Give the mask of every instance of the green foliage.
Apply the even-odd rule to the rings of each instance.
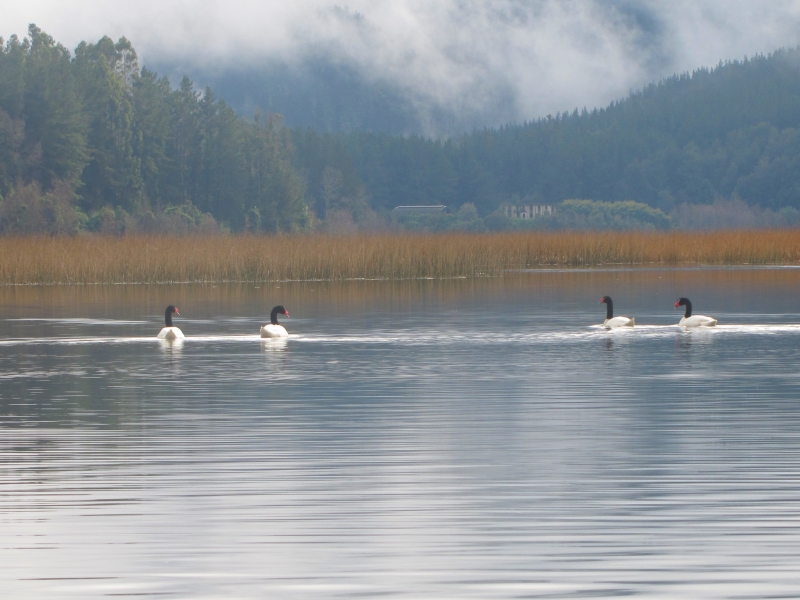
[[[6,44],[0,39],[0,196],[6,196],[3,231],[66,231],[79,228],[118,234],[136,230],[185,232],[210,230],[291,231],[309,227],[310,222],[304,181],[291,164],[293,145],[280,117],[243,121],[208,88],[201,95],[185,77],[176,91],[151,71],[139,68],[136,52],[125,37],[116,42],[105,36],[95,44],[80,43],[71,59],[70,52],[32,24],[27,38],[21,41],[14,35]],[[70,186],[70,210],[78,217],[63,227],[45,219],[40,227],[31,222],[54,197],[62,198],[62,185]]]
[[[706,205],[692,204],[683,204],[676,207],[672,214],[674,227],[685,230],[745,229],[766,228],[783,228],[800,226],[800,211],[791,207],[784,207],[776,211],[769,208],[748,205],[738,197],[731,200],[718,200],[711,204]]]
[[[142,186],[140,160],[134,153],[134,109],[130,87],[131,80],[139,75],[135,54],[128,41],[123,38],[115,45],[109,37],[104,37],[96,44],[81,43],[76,50],[74,69],[80,82],[84,98],[84,104],[90,119],[88,139],[92,157],[80,177],[83,184],[83,204],[86,209],[99,208],[109,203],[133,210],[141,202]]]
[[[366,132],[330,133],[287,129],[281,116],[241,118],[209,88],[200,93],[186,76],[174,90],[167,79],[139,66],[135,49],[126,38],[79,44],[74,55],[32,24],[25,39],[0,40],[0,195],[3,199],[2,231],[71,232],[82,228],[119,233],[130,231],[212,231],[285,232],[318,228],[331,232],[393,228],[432,231],[468,231],[555,228],[632,228],[707,227],[714,223],[795,224],[800,210],[800,48],[671,77],[602,109],[567,112],[533,122],[470,133],[449,141]],[[561,204],[557,215],[528,221],[510,220],[498,211],[503,202]],[[395,205],[448,205],[449,215],[390,217]],[[593,198],[593,202],[564,199]]]
[[[292,162],[295,168],[304,178],[307,183],[307,191],[311,200],[311,207],[318,218],[325,219],[329,209],[342,208],[342,198],[353,198],[364,194],[364,186],[356,167],[352,156],[346,147],[341,137],[322,134],[309,129],[297,129],[292,132],[292,141],[296,150],[292,156]]]
[[[18,179],[40,182],[43,187],[50,188],[59,180],[75,182],[89,159],[87,143],[87,119],[71,64],[69,51],[35,26],[31,24],[27,38],[21,41],[13,35],[5,45],[0,42],[0,136],[11,140],[9,146],[4,143],[0,155],[3,164],[0,168],[0,193],[6,193]]]
[[[246,199],[241,213],[256,207],[260,218],[260,230],[269,232],[292,231],[309,227],[311,219],[305,199],[306,189],[305,182],[292,166],[291,159],[294,149],[289,131],[279,116],[273,115],[263,121],[258,114],[253,123],[247,125],[245,132],[244,154],[243,161],[246,171],[240,180],[247,182],[247,187],[242,197]],[[231,109],[226,108],[230,118],[234,114]]]
[[[637,230],[665,230],[670,228],[672,224],[671,218],[660,210],[639,202],[629,201],[608,202],[585,200],[566,200],[556,207],[555,215],[541,217],[532,221],[534,224],[538,220],[541,226],[563,229],[575,229],[579,230],[590,229]]]
[[[739,197],[749,205],[779,210],[785,206],[800,210],[800,48],[674,76],[601,109],[566,112],[534,122],[478,131],[447,141],[369,133],[323,134],[294,160],[304,166],[336,153],[339,163],[351,165],[353,186],[363,181],[376,209],[388,210],[401,204],[444,204],[454,209],[464,203],[473,203],[485,219],[512,196],[537,198],[540,203],[555,204],[570,198],[590,198],[611,203],[628,197],[669,214],[682,204],[712,204],[721,198]],[[524,226],[505,222],[495,213],[491,218],[492,228],[510,228]]]
[[[391,221],[395,229],[412,231],[435,232],[453,232],[457,231],[470,232],[483,232],[490,229],[484,219],[480,218],[475,204],[467,203],[460,207],[456,213],[452,214],[445,213],[439,214],[413,214],[391,215]]]
[[[15,182],[21,175],[23,168],[23,144],[25,140],[24,127],[24,121],[20,119],[12,119],[5,110],[0,109],[0,193],[9,191]]]
[[[204,233],[209,234],[223,233],[227,231],[209,214],[201,211],[189,202],[179,206],[170,206],[163,210],[148,210],[140,211],[135,214],[130,214],[120,206],[114,207],[107,205],[83,218],[83,229],[103,234],[122,235],[126,233],[145,233],[176,234],[180,235]]]
[[[163,212],[166,218],[160,219],[153,219],[152,228],[157,231],[160,229],[174,232],[187,233],[196,233],[201,232],[210,233],[219,231],[218,225],[213,217],[209,213],[205,213],[187,201],[185,204],[178,206],[170,206]],[[159,228],[159,224],[165,222],[167,226]],[[144,229],[147,225],[143,222],[139,227]]]

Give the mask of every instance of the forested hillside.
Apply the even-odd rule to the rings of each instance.
[[[482,215],[493,212],[501,203],[523,198],[553,204],[571,198],[611,201],[636,200],[670,213],[682,205],[708,205],[720,200],[742,199],[747,205],[777,210],[785,207],[800,208],[800,51],[790,50],[701,70],[664,80],[602,109],[565,112],[530,123],[480,131],[444,141],[370,133],[321,134],[308,130],[293,131],[295,142],[303,151],[294,155],[297,166],[310,174],[310,191],[322,202],[321,156],[330,155],[330,166],[342,172],[344,181],[361,181],[376,208],[386,209],[399,204],[444,204],[455,207],[472,202]]]
[[[289,132],[278,117],[243,120],[208,88],[200,95],[186,77],[175,90],[166,79],[139,67],[135,51],[128,41],[103,38],[96,44],[81,43],[73,54],[33,25],[24,41],[14,36],[0,48],[0,230],[19,232],[68,232],[83,228],[106,231],[145,230],[216,230],[221,224],[234,230],[286,231],[306,226],[308,218],[304,184],[290,164],[291,145]]]
[[[496,211],[505,202],[562,204],[558,219],[538,220],[537,226],[596,228],[792,225],[800,219],[800,50],[782,51],[670,78],[601,109],[568,111],[524,124],[482,130],[443,140],[365,131],[331,132],[287,128],[279,115],[239,115],[208,87],[200,94],[186,76],[176,85],[139,65],[134,47],[125,39],[80,44],[73,53],[32,25],[26,38],[0,41],[0,233],[103,231],[222,231],[278,232],[315,228],[330,231],[424,226],[392,220],[389,210],[400,204],[446,204],[451,210],[434,227],[479,230],[511,226]],[[393,111],[366,95],[361,106],[364,126]]]

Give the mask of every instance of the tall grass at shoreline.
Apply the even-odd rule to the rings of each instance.
[[[130,283],[377,279],[402,279],[497,276],[508,270],[552,266],[575,267],[582,266],[659,264],[664,265],[700,264],[715,265],[800,263],[800,230],[757,230],[698,233],[577,232],[551,233],[442,234],[438,235],[398,234],[344,236],[303,235],[261,236],[210,236],[164,237],[155,236],[17,237],[0,238],[0,284],[51,284]]]

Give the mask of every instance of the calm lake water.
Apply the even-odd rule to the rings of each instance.
[[[3,598],[87,598],[113,596],[196,598],[579,598],[635,595],[650,598],[733,598],[798,597],[800,582],[800,269],[744,269],[550,271],[513,274],[502,279],[326,284],[0,287],[0,588]],[[692,298],[696,312],[719,318],[716,330],[681,331],[673,304],[680,295]],[[278,302],[289,309],[289,341],[262,343],[257,332]],[[179,306],[185,343],[171,346],[155,339],[167,303]],[[637,317],[635,330],[602,331],[604,293],[613,297],[617,314]]]

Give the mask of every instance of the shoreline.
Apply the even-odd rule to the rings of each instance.
[[[224,280],[166,281],[124,282],[62,282],[0,283],[0,288],[28,287],[69,286],[126,286],[215,285],[275,284],[330,283],[348,283],[367,282],[371,283],[392,282],[437,281],[473,280],[482,279],[499,279],[509,275],[541,274],[548,273],[589,273],[618,272],[622,273],[652,271],[676,272],[680,271],[787,270],[800,270],[800,264],[698,264],[694,263],[676,264],[653,263],[633,265],[562,266],[536,267],[521,269],[508,269],[504,273],[496,275],[455,276],[403,278],[355,278],[333,279],[288,279],[263,281],[241,280]]]

